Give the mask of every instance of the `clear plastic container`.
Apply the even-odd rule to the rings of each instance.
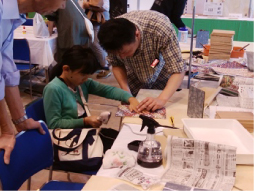
[[[178,41],[180,42],[187,43],[188,35],[188,29],[184,27],[180,27],[178,30]]]
[[[155,168],[160,166],[161,164],[162,166],[162,157],[161,144],[157,141],[154,138],[154,134],[147,134],[147,136],[146,140],[140,143],[139,146],[138,154],[137,159],[137,163],[141,166],[147,168]]]

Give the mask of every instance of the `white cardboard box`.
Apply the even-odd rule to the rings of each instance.
[[[193,139],[217,143],[222,144],[229,145],[237,147],[237,151],[236,152],[237,156],[236,160],[236,164],[254,164],[253,158],[254,150],[254,141],[253,137],[237,120],[233,119],[202,119],[194,118],[190,119],[186,118],[187,119],[182,119],[184,126],[184,131],[188,137]]]

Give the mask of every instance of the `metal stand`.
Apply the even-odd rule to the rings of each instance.
[[[253,15],[251,14],[253,13],[252,8],[252,0],[250,0],[248,13],[248,17],[251,18],[252,18]]]
[[[196,0],[194,0],[193,8],[192,21],[192,27],[191,38],[190,51],[189,66],[189,71],[188,80],[188,84],[187,88],[189,89],[190,88],[191,72],[192,59],[193,53],[193,39],[194,29],[195,13]]]
[[[137,10],[140,10],[140,0],[137,0]]]

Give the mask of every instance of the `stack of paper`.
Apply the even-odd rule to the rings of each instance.
[[[233,48],[233,39],[235,32],[236,31],[218,30],[213,30],[210,40],[211,47],[209,51],[209,60],[218,59],[228,60],[230,59],[230,55]]]

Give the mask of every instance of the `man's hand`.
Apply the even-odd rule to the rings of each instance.
[[[86,125],[90,125],[95,128],[99,128],[102,124],[102,123],[99,119],[98,121],[98,116],[91,116],[83,118],[84,124]]]
[[[133,109],[135,112],[139,112],[138,111],[137,107],[139,104],[138,100],[134,97],[130,97],[132,98],[128,98],[130,99],[128,100],[130,104],[129,107],[129,109],[132,113]]]
[[[145,98],[138,106],[138,111],[140,112],[144,110],[145,109],[149,111],[154,111],[158,109],[162,108],[175,92],[177,89],[181,84],[184,77],[185,72],[184,71],[180,73],[173,73],[170,78],[169,78],[166,86],[162,92],[157,98],[153,98],[149,97]]]
[[[188,30],[188,34],[191,34],[192,33],[192,29],[188,27],[186,27]]]
[[[139,112],[140,112],[146,109],[148,111],[154,111],[161,108],[166,104],[167,100],[164,100],[157,98],[148,97],[146,98],[140,102],[140,103],[137,107]]]
[[[10,162],[10,156],[13,149],[16,141],[15,136],[14,134],[2,134],[0,137],[0,151],[1,149],[5,150],[4,155],[4,160],[5,164],[9,164]]]
[[[36,129],[42,134],[45,134],[46,133],[43,129],[39,122],[35,121],[31,118],[28,119],[22,122],[17,125],[16,124],[16,128],[18,132],[27,130]]]

